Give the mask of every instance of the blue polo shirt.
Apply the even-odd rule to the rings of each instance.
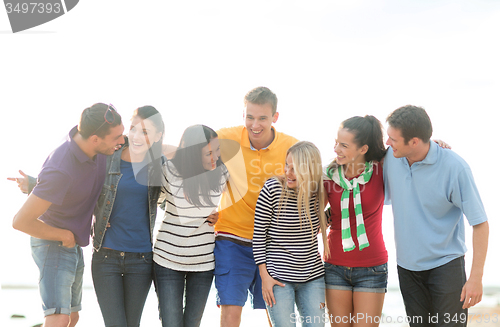
[[[464,214],[472,227],[488,220],[470,169],[466,162],[451,150],[440,148],[435,142],[430,142],[430,149],[425,159],[410,166],[406,158],[395,158],[391,147],[389,147],[384,163],[385,204],[392,204],[394,219],[394,230],[398,265],[408,270],[417,271],[429,270],[443,265],[454,259],[464,255],[467,249],[465,245],[465,237]]]
[[[39,219],[51,226],[72,231],[75,237],[76,243],[83,247],[89,244],[90,232],[93,211],[105,180],[106,156],[101,154],[92,159],[83,152],[73,139],[77,131],[76,125],[70,132],[66,141],[50,154],[43,165],[42,169],[38,176],[37,184],[32,193],[38,197],[52,203],[49,208]]]

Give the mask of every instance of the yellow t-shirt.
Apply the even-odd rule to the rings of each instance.
[[[219,208],[219,219],[215,227],[215,231],[230,233],[248,239],[252,239],[253,235],[255,207],[261,189],[267,179],[273,176],[284,174],[284,170],[287,150],[299,140],[288,135],[275,131],[274,141],[265,149],[252,151],[247,129],[243,126],[236,127],[226,128],[217,131],[221,147],[221,157],[229,172],[230,176],[227,189],[222,196]]]

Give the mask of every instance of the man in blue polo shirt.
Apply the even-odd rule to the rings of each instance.
[[[439,325],[456,326],[465,326],[467,321],[467,309],[481,301],[482,293],[482,278],[487,249],[489,229],[486,215],[470,169],[466,162],[451,150],[443,149],[430,140],[432,129],[431,121],[423,108],[411,106],[405,106],[394,111],[387,119],[389,126],[387,131],[389,148],[384,163],[384,175],[386,204],[392,204],[394,219],[394,226],[400,287],[411,326],[435,326]],[[465,238],[464,215],[473,227],[473,256],[471,272],[468,280],[465,273],[464,256],[466,251]]]
[[[74,326],[78,320],[78,312],[81,308],[83,266],[82,247],[89,245],[90,229],[93,211],[105,179],[106,155],[111,155],[120,144],[124,143],[123,133],[124,129],[120,116],[112,106],[99,103],[85,109],[82,113],[79,124],[70,131],[67,141],[51,153],[43,165],[35,187],[25,203],[13,219],[14,228],[31,235],[32,256],[40,270],[40,279],[39,286],[45,318],[44,327]]]

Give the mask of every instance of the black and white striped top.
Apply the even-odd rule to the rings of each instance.
[[[163,189],[166,199],[165,216],[158,233],[153,252],[153,259],[157,264],[170,269],[180,271],[207,271],[215,268],[215,264],[213,252],[214,248],[214,227],[205,222],[207,216],[217,209],[217,205],[229,175],[226,167],[222,164],[221,188],[221,192],[210,191],[213,206],[196,207],[185,199],[182,186],[183,180],[179,175],[172,161],[167,161],[163,169],[164,176]]]
[[[298,213],[296,193],[291,192],[289,196],[285,196],[281,208],[279,204],[282,188],[280,182],[273,178],[266,181],[261,191],[256,205],[253,242],[253,252],[256,265],[266,264],[267,270],[271,277],[287,282],[306,282],[325,275],[323,265],[318,249],[317,235],[319,228],[319,219],[315,210],[311,210],[311,214],[314,236],[309,222],[301,223]],[[316,197],[312,197],[310,204],[313,205]]]

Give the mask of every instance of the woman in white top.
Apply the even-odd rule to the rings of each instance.
[[[195,125],[186,129],[174,157],[164,165],[164,175],[163,192],[166,198],[165,217],[159,230],[154,249],[154,264],[155,280],[159,302],[160,318],[163,326],[176,327],[198,327],[200,323],[211,286],[215,264],[213,253],[214,245],[214,227],[207,222],[207,217],[216,209],[228,178],[228,171],[221,161],[219,143],[216,132],[204,125]]]

